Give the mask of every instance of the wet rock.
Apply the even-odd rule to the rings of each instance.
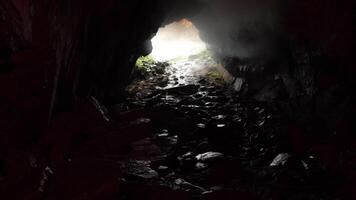
[[[242,122],[242,118],[238,115],[236,115],[233,117],[233,121],[236,122]]]
[[[165,69],[163,68],[161,68],[157,67],[156,72],[156,73],[161,75],[165,73]]]
[[[201,128],[206,128],[206,125],[202,123],[200,123],[196,125],[198,126],[196,127]]]
[[[307,162],[301,161],[303,166],[305,170],[308,170],[309,169],[309,165],[306,163]]]
[[[262,126],[266,123],[265,122],[264,120],[261,120],[258,122],[258,126]]]
[[[195,169],[206,169],[208,166],[205,164],[201,162],[197,162],[199,163],[196,163],[195,167],[197,168]]]
[[[305,145],[299,145],[299,137],[288,138],[282,135],[288,127],[283,124],[285,120],[283,115],[278,116],[279,109],[267,103],[257,102],[250,97],[240,96],[241,92],[231,91],[224,87],[220,87],[204,79],[192,81],[191,77],[181,71],[181,67],[178,63],[175,67],[168,69],[170,73],[168,80],[168,86],[163,89],[156,90],[150,98],[138,99],[143,104],[137,106],[156,106],[160,109],[148,112],[154,126],[159,126],[155,130],[154,141],[162,153],[159,159],[153,161],[154,167],[166,181],[164,185],[169,186],[173,185],[177,189],[207,194],[202,198],[213,199],[236,199],[229,196],[229,192],[240,196],[239,192],[225,188],[226,182],[233,187],[256,194],[264,199],[275,199],[269,196],[265,198],[263,192],[270,193],[269,188],[262,180],[289,187],[294,184],[305,184],[307,188],[314,186],[306,181],[319,182],[324,182],[327,178],[320,180],[322,168],[328,169],[322,161],[319,165],[304,157],[299,159],[287,153],[275,154],[277,152],[284,152],[290,150],[289,146],[291,142],[303,147],[299,152],[305,151]],[[215,189],[211,188],[204,192],[191,184],[207,182],[209,186],[220,185],[225,187]],[[251,88],[236,82],[235,87],[246,93]],[[165,79],[161,77],[150,80],[156,84]],[[330,151],[321,150],[325,156],[325,160],[330,157]],[[268,92],[264,95],[269,99],[275,98]],[[170,140],[174,141],[173,135],[179,135],[179,139],[171,143]],[[255,184],[257,179],[260,185],[255,188],[250,187]],[[170,132],[156,131],[168,128]],[[183,174],[185,179],[176,179]],[[224,159],[225,155],[229,155],[228,159]],[[288,195],[293,192],[285,191]],[[310,151],[314,154],[318,152]],[[164,111],[168,108],[169,112]]]
[[[218,124],[216,125],[218,128],[222,128],[226,126],[226,124]]]
[[[290,154],[286,153],[280,153],[282,154],[278,154],[273,160],[270,164],[271,167],[279,166],[283,165],[282,166],[286,164],[288,160],[291,156]]]
[[[193,155],[193,153],[191,152],[187,152],[187,153],[182,155],[178,157],[178,160],[191,159]]]
[[[170,135],[167,133],[161,133],[156,136],[160,137],[168,137]]]
[[[160,99],[166,103],[171,104],[175,104],[180,102],[181,100],[179,98],[175,97],[172,95],[166,95]]]
[[[165,76],[164,76],[160,78],[159,81],[158,86],[163,87],[167,86],[169,79]]]
[[[166,92],[169,94],[176,95],[190,95],[195,93],[198,92],[199,86],[197,85],[185,85],[183,86],[175,87],[164,90]]]
[[[186,181],[183,179],[180,178],[176,179],[174,183],[176,183],[174,184],[180,188],[182,188],[189,191],[195,191],[200,193],[204,193],[209,191],[205,189],[204,188]]]
[[[161,171],[165,171],[169,169],[167,166],[160,165],[157,169],[157,170]]]
[[[189,152],[185,154],[181,156],[180,156],[177,158],[180,163],[180,165],[184,168],[190,168],[194,167],[194,166],[196,162],[196,158],[194,157],[192,152]]]
[[[53,172],[51,168],[47,166],[42,172],[42,178],[40,182],[40,185],[38,189],[40,192],[44,192],[45,190],[46,184],[48,184],[47,182],[49,181],[49,177],[53,175]]]
[[[122,164],[121,168],[125,174],[145,179],[149,179],[158,178],[158,174],[155,170],[151,169],[150,164],[151,162],[149,161],[137,160],[131,160]]]
[[[212,119],[218,120],[222,120],[226,118],[226,116],[224,115],[215,115],[217,116],[213,116]]]
[[[163,129],[160,134],[159,132],[157,135],[157,137],[162,138],[168,137],[169,135],[169,131],[167,129]]]
[[[207,153],[200,154],[196,156],[196,158],[198,161],[205,162],[210,162],[218,160],[224,157],[224,155],[222,153],[218,152],[205,152]]]
[[[187,108],[200,108],[200,106],[198,105],[183,105],[180,107]]]
[[[244,82],[245,81],[241,78],[236,78],[236,79],[233,84],[233,86],[234,90],[239,91],[241,90]]]

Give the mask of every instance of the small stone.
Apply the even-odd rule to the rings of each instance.
[[[259,122],[258,125],[259,126],[263,126],[265,122],[265,120],[264,122],[263,120]]]
[[[170,134],[166,133],[165,133],[158,134],[158,137],[166,137]]]
[[[170,169],[166,166],[161,165],[161,166],[158,167],[158,170],[164,171],[165,170]]]
[[[193,154],[191,153],[193,152],[187,152],[187,153],[178,157],[178,160],[183,160],[191,158]]]
[[[183,187],[186,191],[190,191],[194,190],[201,193],[205,193],[209,191],[205,189],[204,188],[197,185],[195,185],[184,180],[184,179],[179,178],[174,181],[174,183],[179,187]],[[178,189],[177,187],[176,189]]]
[[[211,118],[217,120],[221,120],[227,117],[224,115],[218,115]]]
[[[186,182],[182,179],[179,178],[175,180],[175,184],[180,185]]]
[[[196,163],[196,166],[194,166],[198,169],[206,169],[207,167],[207,165],[201,162]]]
[[[216,160],[223,157],[224,155],[222,153],[218,152],[205,152],[207,153],[200,154],[196,156],[196,158],[198,161],[207,162]]]
[[[150,161],[134,160],[130,160],[129,162],[123,163],[121,167],[124,172],[125,173],[134,176],[142,178],[147,179],[157,178],[159,176],[158,173],[150,168]]]
[[[303,161],[301,161],[303,165],[303,166],[305,169],[306,170],[310,169],[309,168],[308,164]]]
[[[282,153],[278,155],[277,155],[271,163],[270,166],[272,167],[276,166],[285,165],[288,160],[291,156],[290,154],[286,153]]]
[[[206,125],[202,123],[200,123],[196,125],[198,126],[196,127],[201,128],[206,128]]]
[[[222,128],[226,126],[225,124],[218,124],[217,126],[218,128]]]
[[[183,155],[181,156],[184,157],[188,157],[192,155],[192,152],[189,152]]]
[[[236,116],[232,119],[236,122],[241,122],[242,120],[240,116]]]

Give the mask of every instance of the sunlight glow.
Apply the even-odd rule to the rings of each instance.
[[[199,32],[194,25],[189,20],[184,19],[182,20],[168,25],[162,28],[160,28],[156,36],[151,40],[153,48],[151,55],[153,58],[159,61],[166,61],[171,60],[177,58],[187,57],[198,53],[205,50],[206,46],[204,42],[202,42],[199,36]]]

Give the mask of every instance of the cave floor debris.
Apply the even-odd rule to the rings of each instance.
[[[209,81],[202,77],[195,77],[194,82],[190,76],[189,81],[181,80],[186,77],[175,77],[171,69],[164,73],[130,85],[129,100],[125,103],[117,105],[116,112],[121,113],[121,118],[132,116],[152,119],[153,134],[132,143],[130,152],[127,159],[124,163],[137,163],[129,169],[123,168],[124,175],[122,181],[124,188],[122,195],[122,199],[276,199],[333,199],[336,188],[342,178],[333,173],[325,166],[323,161],[311,152],[300,154],[293,148],[296,144],[288,132],[289,128],[283,115],[269,105],[245,98],[235,91],[226,86]],[[163,76],[169,76],[168,80],[164,80]]]
[[[107,108],[94,98],[82,99],[72,109],[58,113],[49,128],[42,128],[32,116],[32,109],[24,116],[17,115],[11,102],[1,100],[0,110],[10,126],[3,126],[0,135],[0,193],[8,199],[48,199],[52,200],[73,199],[168,200],[182,200],[199,199],[203,200],[256,199],[346,199],[354,188],[352,184],[355,176],[355,152],[350,150],[353,140],[346,141],[335,134],[314,132],[310,135],[304,133],[306,128],[313,130],[326,130],[319,127],[313,127],[294,123],[285,112],[273,104],[258,102],[233,90],[229,86],[205,77],[175,75],[174,70],[165,64],[158,64],[157,71],[143,79],[134,81],[128,88],[126,101]],[[48,113],[43,112],[44,120]],[[22,123],[29,126],[17,126]],[[39,107],[44,105],[38,102]]]

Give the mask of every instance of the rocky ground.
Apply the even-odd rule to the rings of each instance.
[[[259,102],[242,96],[228,85],[215,82],[208,78],[200,76],[190,76],[178,71],[182,69],[178,65],[188,65],[184,63],[174,64],[158,64],[160,73],[156,73],[144,80],[136,81],[128,88],[129,98],[127,102],[116,106],[116,113],[121,113],[120,116],[133,116],[151,124],[153,134],[132,143],[127,159],[122,163],[123,177],[121,181],[124,189],[121,195],[121,199],[339,199],[339,186],[345,181],[344,177],[330,167],[329,163],[312,151],[301,153],[296,150],[303,143],[298,137],[298,133],[293,135],[290,123],[284,114],[269,104]],[[323,153],[329,153],[328,149]]]
[[[151,63],[151,67],[135,79],[127,89],[127,101],[106,109],[95,97],[79,100],[73,110],[60,112],[53,120],[50,127],[42,127],[34,122],[40,121],[46,123],[48,112],[39,113],[44,104],[35,98],[31,101],[20,104],[26,112],[18,112],[14,103],[0,99],[2,116],[7,116],[1,119],[2,127],[0,134],[0,192],[2,199],[55,200],[71,199],[140,200],[181,200],[200,199],[204,200],[255,199],[351,199],[355,174],[355,153],[352,149],[354,140],[346,135],[330,133],[319,127],[315,121],[311,121],[310,125],[296,124],[290,117],[290,113],[273,103],[262,103],[232,89],[232,84],[225,84],[211,66],[205,71],[198,66],[213,64],[193,58],[188,60],[171,63]],[[35,119],[32,113],[36,113],[44,118]]]

